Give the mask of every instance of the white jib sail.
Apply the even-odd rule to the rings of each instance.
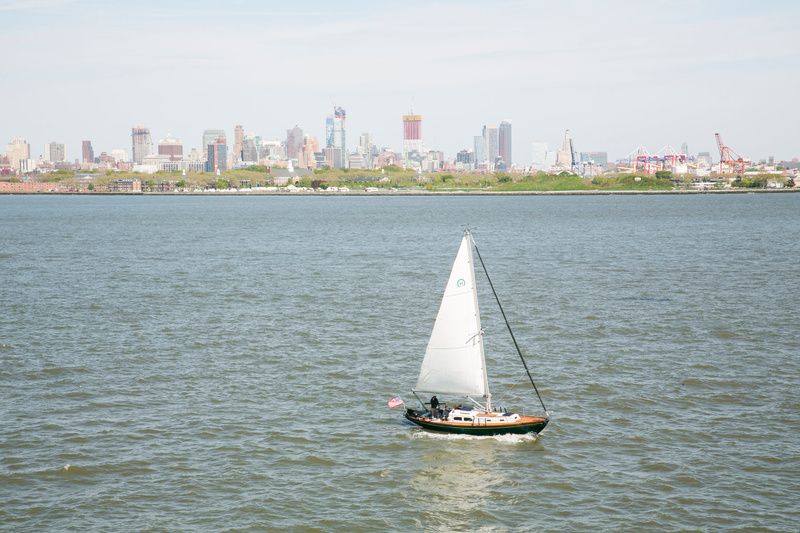
[[[415,390],[428,392],[479,397],[488,397],[489,393],[475,280],[471,236],[467,232],[463,238],[452,268],[426,351]]]

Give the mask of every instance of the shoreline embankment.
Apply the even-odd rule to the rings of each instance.
[[[447,196],[562,196],[659,195],[747,194],[752,193],[761,194],[800,193],[800,188],[783,189],[735,189],[713,190],[585,190],[563,191],[496,191],[474,190],[441,190],[435,191],[421,190],[367,191],[361,190],[339,191],[310,190],[276,191],[255,191],[251,190],[225,191],[211,190],[207,191],[133,192],[73,191],[0,191],[0,196],[23,195],[55,196],[59,195],[100,196],[185,196],[198,197],[248,196],[293,197],[299,196],[318,197],[364,196],[428,197]]]

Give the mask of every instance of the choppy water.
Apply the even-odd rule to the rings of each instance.
[[[0,530],[528,531],[694,530],[793,531],[800,529],[800,293],[800,195],[390,198],[0,197]],[[464,225],[470,224],[554,419],[541,437],[474,438],[430,435],[408,426],[384,402],[413,385],[448,272]],[[538,404],[484,285],[481,294],[493,396],[516,408],[534,412]]]

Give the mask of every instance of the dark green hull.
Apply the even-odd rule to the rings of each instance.
[[[445,423],[435,422],[419,416],[409,410],[405,414],[405,418],[414,423],[428,430],[445,433],[461,434],[481,436],[486,436],[508,434],[525,434],[532,433],[537,434],[543,430],[549,421],[549,418],[543,418],[533,422],[497,425],[492,426],[480,425],[469,426],[465,425],[456,425],[449,423]]]

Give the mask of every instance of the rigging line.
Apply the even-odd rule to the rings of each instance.
[[[472,239],[472,243],[474,247],[488,281],[499,307],[502,315],[515,347],[521,360],[532,385],[542,406],[546,414],[547,410],[532,376],[514,335],[503,308],[489,275],[477,246]]]

